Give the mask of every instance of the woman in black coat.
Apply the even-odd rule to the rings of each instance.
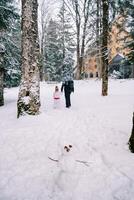
[[[67,108],[71,107],[71,102],[70,98],[71,92],[74,92],[74,84],[72,80],[68,81],[64,81],[66,82],[62,83],[61,91],[62,93],[64,88],[65,98],[66,106]]]

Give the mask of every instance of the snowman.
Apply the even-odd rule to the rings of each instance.
[[[59,189],[63,191],[70,192],[70,194],[72,189],[76,186],[78,178],[77,171],[77,167],[73,152],[73,146],[71,145],[65,145],[60,156],[59,155],[58,164],[59,172],[58,174],[56,183]]]

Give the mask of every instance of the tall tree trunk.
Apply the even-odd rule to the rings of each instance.
[[[101,80],[102,77],[102,61],[101,46],[102,44],[100,36],[101,34],[101,0],[97,0],[97,14],[96,29],[96,37],[97,53],[96,62],[97,64],[98,76]]]
[[[87,28],[87,24],[89,16],[89,6],[91,2],[89,1],[91,0],[84,0],[84,10],[83,8],[84,16],[84,24],[82,36],[82,42],[81,49],[81,53],[79,61],[80,65],[79,63],[80,72],[80,76],[84,70],[83,68],[84,64],[83,62],[84,60],[85,46],[86,32]]]
[[[40,64],[39,68],[40,76],[40,81],[43,81],[43,63],[44,49],[43,51],[44,45],[44,25],[43,21],[44,23],[43,18],[44,16],[41,9],[41,31],[40,46],[40,53],[39,60]],[[41,6],[45,5],[43,4],[43,2]]]
[[[102,0],[103,12],[103,34],[102,38],[103,36],[102,43],[102,59],[103,63],[102,70],[102,96],[107,96],[108,94],[108,27],[109,11],[109,3],[108,1],[110,0]]]
[[[40,45],[40,65],[39,69],[40,73],[40,81],[43,81],[44,72],[43,63],[44,58],[43,60],[44,56],[44,46],[45,32],[45,27],[43,19],[44,15],[45,14],[41,12],[42,16],[41,17],[41,27],[42,31]]]
[[[77,80],[80,79],[80,27],[78,23],[77,30],[77,51],[76,49],[77,53],[77,65],[76,78]]]
[[[43,50],[43,46],[41,43],[41,46],[39,58],[39,67],[40,77],[40,81],[43,81],[44,70],[43,69],[43,57],[44,55]]]
[[[39,54],[39,47],[38,34],[37,17],[37,13],[38,7],[37,0],[22,0],[22,67],[22,76],[19,93],[17,105],[18,111],[17,117],[18,116],[26,114],[34,115],[39,114],[40,100],[40,94],[39,80],[40,82],[39,73],[39,68],[38,64]]]
[[[84,62],[83,64],[84,57],[85,47],[85,39],[86,35],[85,37],[86,31],[86,29],[87,21],[84,25],[84,27],[82,39],[81,53],[81,55],[79,59],[79,65],[80,71],[79,69],[80,73],[80,76],[82,74]]]
[[[133,122],[132,128],[132,132],[128,143],[129,144],[129,148],[132,153],[134,153],[134,112],[133,114],[133,118],[132,122]]]
[[[4,104],[4,93],[3,95],[4,91],[4,83],[3,85],[4,79],[3,81],[4,77],[4,70],[2,66],[3,64],[3,55],[0,54],[0,106],[3,106]]]
[[[76,79],[80,79],[80,28],[81,22],[79,9],[79,5],[78,0],[74,0],[75,14],[76,15],[75,18],[76,28],[77,32],[76,30],[77,34],[77,45],[76,49],[77,57],[77,66],[76,75]]]
[[[63,0],[62,5],[63,3],[62,7],[63,5],[63,17],[62,21],[63,35],[62,39],[63,41],[62,40],[63,44],[63,61],[65,57],[65,1]]]
[[[80,6],[80,5],[77,0],[75,0],[75,4],[76,8],[75,13],[76,11],[76,20],[77,36],[77,79],[81,79],[82,72],[84,71],[83,67],[84,65],[83,61],[84,61],[85,43],[86,36],[87,24],[89,17],[89,8],[91,1],[89,0],[84,0],[83,5],[83,11],[84,19],[83,24],[82,39],[81,46],[80,43],[80,34],[81,24],[81,20],[80,11],[78,6]]]

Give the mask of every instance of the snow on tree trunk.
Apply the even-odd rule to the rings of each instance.
[[[103,60],[102,67],[102,96],[107,96],[108,94],[108,47],[107,49],[108,45],[108,26],[109,10],[109,4],[108,0],[102,0],[103,12],[103,32],[102,47],[102,62]]]
[[[26,114],[35,115],[39,113],[40,101],[40,94],[39,79],[40,81],[39,74],[39,68],[38,64],[39,54],[39,46],[38,35],[37,14],[37,9],[38,7],[37,0],[22,0],[22,67],[22,76],[19,93],[17,105],[18,111],[18,116]]]
[[[132,131],[128,144],[129,144],[129,148],[132,153],[134,153],[134,112],[133,115],[133,122]]]
[[[2,57],[0,57],[0,106],[3,106],[4,104],[4,99],[3,92],[4,88],[3,84],[4,86],[3,82],[4,80],[3,81],[4,77],[4,71],[1,65],[2,65],[2,61],[3,61]]]

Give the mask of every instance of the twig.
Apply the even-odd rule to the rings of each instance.
[[[83,164],[85,164],[83,165],[89,166],[88,162],[87,161],[77,160],[75,161]]]
[[[77,162],[84,164],[85,166],[89,166],[89,163],[86,161],[78,160],[74,160]],[[51,161],[58,162],[59,162],[59,160],[51,158],[52,157],[48,157]]]
[[[47,157],[51,160],[57,162],[59,162],[59,160],[51,158],[52,157]]]

